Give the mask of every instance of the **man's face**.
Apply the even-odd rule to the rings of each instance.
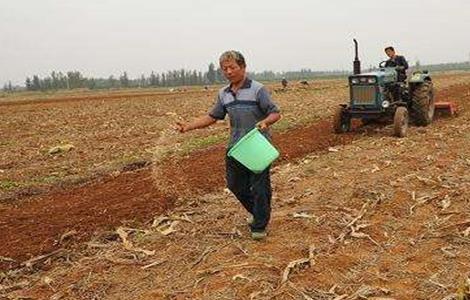
[[[385,51],[386,55],[390,58],[393,58],[395,55],[395,51],[390,49],[388,49]]]
[[[229,59],[224,61],[220,63],[220,65],[225,77],[232,83],[238,83],[244,79],[245,77],[246,68],[244,67],[239,66],[235,60],[233,59]]]

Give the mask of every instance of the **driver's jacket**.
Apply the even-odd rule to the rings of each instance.
[[[393,67],[402,66],[403,68],[397,70],[398,76],[398,80],[399,82],[403,82],[407,79],[406,70],[407,70],[409,66],[404,56],[397,55],[392,58],[386,61],[385,67]]]

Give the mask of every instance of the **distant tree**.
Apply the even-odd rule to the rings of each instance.
[[[190,76],[190,85],[195,85],[199,84],[198,81],[198,72],[195,70],[194,69]]]
[[[187,74],[184,69],[181,69],[180,72],[180,80],[179,84],[183,85],[187,85]]]
[[[54,70],[53,72],[52,70],[51,75],[52,84],[51,84],[53,89],[59,89],[60,87],[60,83],[58,75]]]
[[[149,78],[149,82],[150,86],[152,86],[153,87],[158,85],[157,82],[157,77],[153,71],[152,71]]]
[[[215,80],[216,82],[221,83],[225,81],[225,77],[224,77],[222,69],[219,66],[216,71],[216,75]]]
[[[144,74],[142,74],[140,79],[139,86],[142,87],[142,88],[147,86],[147,81]]]
[[[167,85],[173,86],[178,85],[179,81],[179,72],[174,70],[169,72],[169,76],[167,76],[167,81],[169,84]]]
[[[67,77],[61,72],[60,72],[56,74],[56,85],[57,85],[59,89],[67,89],[68,87],[67,81]]]
[[[207,79],[210,84],[214,84],[216,80],[216,76],[215,65],[212,63],[210,63],[208,67],[207,78]]]
[[[32,90],[37,91],[41,89],[41,85],[39,77],[36,75],[33,76],[32,86]]]
[[[198,80],[197,84],[199,85],[203,85],[204,83],[204,79],[203,74],[200,70],[198,73]]]
[[[41,89],[42,91],[51,90],[53,88],[52,83],[52,79],[49,77],[47,77],[43,79],[43,83],[41,85]]]
[[[69,71],[68,73],[67,71],[68,88],[71,89],[79,88],[84,87],[84,84],[85,80],[82,75],[79,71]]]
[[[92,78],[88,80],[87,83],[87,87],[92,90],[96,88],[96,80],[93,78]]]
[[[166,84],[167,86],[171,86],[175,85],[176,77],[173,71],[168,71],[167,73],[166,80]]]
[[[129,79],[127,73],[128,72],[124,72],[120,77],[120,81],[121,87],[129,87]]]
[[[108,78],[107,83],[108,86],[112,88],[116,87],[117,83],[117,80],[113,78],[115,77],[112,75],[111,74]]]
[[[155,78],[156,86],[161,86],[160,74],[157,73],[155,77],[157,78]]]

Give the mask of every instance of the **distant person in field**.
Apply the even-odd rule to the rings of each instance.
[[[269,127],[281,118],[279,109],[273,101],[267,90],[262,84],[247,77],[245,59],[239,51],[226,51],[220,56],[219,63],[225,77],[229,80],[230,84],[219,90],[215,104],[208,114],[188,123],[177,123],[178,130],[182,133],[195,129],[202,128],[212,125],[218,120],[223,120],[228,113],[230,121],[231,133],[227,151],[242,137],[252,129],[257,126],[269,140],[270,136]],[[272,190],[270,180],[270,171],[269,167],[259,175],[254,173],[232,158],[225,156],[226,164],[226,174],[227,186],[250,214],[249,223],[252,238],[256,240],[264,239],[267,235],[266,229],[270,219]]]
[[[283,89],[286,89],[288,85],[288,82],[286,78],[284,76],[281,81],[281,82]]]
[[[385,67],[395,67],[397,68],[398,76],[398,81],[401,82],[405,82],[407,77],[406,72],[406,71],[409,67],[408,63],[405,58],[404,56],[398,55],[397,55],[395,50],[394,47],[390,46],[385,48],[385,52],[386,54],[389,58],[386,62]]]

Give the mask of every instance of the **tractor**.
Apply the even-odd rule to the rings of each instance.
[[[339,106],[335,112],[333,124],[335,133],[343,133],[352,130],[352,119],[360,119],[364,125],[378,120],[393,119],[393,131],[395,136],[400,137],[406,136],[407,131],[410,119],[418,126],[427,126],[432,122],[435,111],[434,92],[432,79],[428,71],[415,71],[406,83],[398,81],[398,67],[385,67],[385,61],[379,64],[379,68],[375,71],[367,73],[361,73],[361,63],[358,57],[358,42],[354,38],[355,52],[355,58],[354,62],[353,75],[348,77],[350,96],[349,104],[343,104]]]

